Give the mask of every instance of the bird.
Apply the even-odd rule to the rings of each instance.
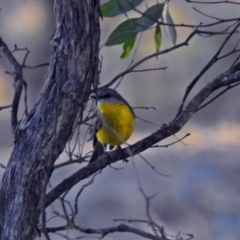
[[[107,145],[109,145],[109,149],[113,149],[116,145],[118,148],[129,139],[134,129],[135,125],[135,116],[134,112],[132,108],[129,104],[116,90],[109,88],[104,88],[98,90],[97,95],[92,96],[92,98],[96,99],[96,117],[94,130],[93,137],[93,153],[89,161],[91,163],[97,160],[99,156],[105,153]]]

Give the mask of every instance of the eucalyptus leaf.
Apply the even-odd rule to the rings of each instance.
[[[120,58],[125,59],[129,56],[134,46],[136,38],[136,35],[135,37],[127,41],[123,44],[123,52],[121,56],[120,57]]]
[[[170,25],[168,26],[170,35],[173,45],[176,45],[177,37],[177,35],[176,28],[175,28],[173,20],[171,16],[168,8],[167,7],[166,17],[166,21],[167,23],[172,25],[171,27]]]
[[[162,38],[161,29],[159,25],[157,25],[155,30],[154,39],[155,42],[156,52],[159,52],[161,46]]]
[[[149,29],[152,26],[161,18],[164,7],[164,4],[156,4],[147,9],[142,15],[138,22],[136,29],[137,32],[142,32]]]
[[[142,0],[110,0],[110,1],[106,3],[101,5],[100,9],[103,17],[114,17],[121,14],[125,13],[133,9],[139,5],[144,1]]]
[[[120,44],[124,43],[133,38],[139,33],[135,31],[139,18],[131,18],[133,19],[129,19],[123,22],[119,25],[116,28],[110,35],[107,40],[105,44],[105,46],[111,46]]]

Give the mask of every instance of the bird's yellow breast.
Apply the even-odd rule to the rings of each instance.
[[[106,101],[98,105],[102,120],[102,124],[101,128],[97,131],[96,136],[99,142],[103,144],[116,145],[120,145],[127,141],[131,135],[134,129],[135,123],[134,115],[127,105],[125,105],[121,103],[112,104]]]

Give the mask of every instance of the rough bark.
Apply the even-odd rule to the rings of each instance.
[[[54,0],[54,11],[56,23],[56,29],[54,34],[51,39],[51,60],[45,85],[40,98],[34,108],[26,119],[20,122],[15,132],[15,137],[14,148],[8,164],[8,166],[3,178],[0,193],[0,201],[1,207],[0,211],[1,235],[1,240],[24,240],[33,239],[36,234],[37,226],[40,216],[40,210],[43,205],[44,195],[46,188],[46,184],[50,178],[55,160],[64,149],[66,143],[74,130],[74,123],[76,118],[80,119],[84,110],[84,106],[88,99],[91,85],[97,77],[98,71],[99,27],[99,12],[98,5],[96,0],[83,0],[79,1],[71,0]]]

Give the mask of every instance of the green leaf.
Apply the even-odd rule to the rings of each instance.
[[[123,44],[123,52],[121,56],[120,57],[120,58],[125,59],[129,56],[134,46],[135,41],[136,39],[136,35],[135,37],[127,41]]]
[[[161,29],[159,25],[157,25],[155,30],[154,39],[156,48],[156,52],[159,52],[162,40],[162,38]]]
[[[123,22],[118,26],[116,28],[110,35],[105,44],[105,46],[111,46],[124,43],[129,40],[137,36],[137,32],[135,31],[139,18],[131,18],[133,19],[129,19]]]
[[[125,13],[133,9],[139,5],[144,1],[142,0],[110,0],[110,1],[106,3],[101,5],[100,9],[103,17],[114,17],[121,14]]]
[[[176,45],[177,35],[176,31],[175,26],[168,26],[170,35],[173,45]],[[166,18],[166,22],[169,24],[174,24],[173,20],[171,16],[168,8],[167,7]]]
[[[164,7],[164,4],[157,4],[153,6],[152,6],[145,11],[139,20],[138,23],[136,30],[138,32],[142,32],[148,29],[152,26],[157,22],[159,18],[161,18]]]

